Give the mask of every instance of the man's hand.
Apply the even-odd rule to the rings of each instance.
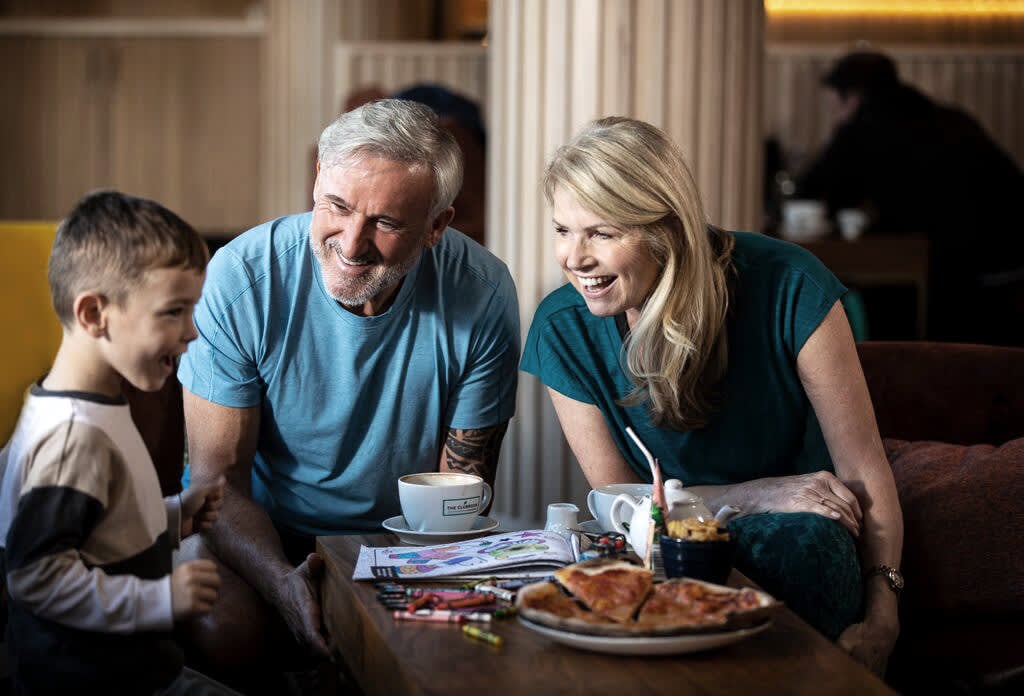
[[[211,528],[219,516],[224,498],[225,478],[222,474],[215,482],[201,485],[191,485],[181,493],[181,538],[185,538],[195,532],[207,531]]]
[[[196,560],[184,563],[175,568],[171,576],[171,588],[172,614],[175,621],[196,617],[210,612],[217,598],[220,584],[220,578],[214,562],[209,560]]]
[[[325,640],[320,632],[321,622],[321,611],[317,591],[324,566],[322,558],[317,553],[310,553],[303,563],[287,574],[278,588],[275,604],[294,638],[301,645],[308,645],[316,656],[329,658],[330,652]]]
[[[895,644],[899,631],[898,625],[893,626],[888,622],[867,621],[853,624],[846,628],[837,640],[837,644],[852,657],[866,666],[879,677],[884,678],[887,662]]]

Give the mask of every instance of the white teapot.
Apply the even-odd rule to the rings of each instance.
[[[623,492],[611,504],[609,514],[613,528],[626,536],[634,550],[641,558],[645,557],[652,523],[651,514],[651,496],[643,496],[638,498]],[[685,490],[681,481],[677,479],[670,479],[664,483],[665,502],[668,508],[665,512],[666,520],[680,520],[688,518],[696,518],[708,521],[714,519],[723,524],[740,513],[740,509],[730,506],[725,506],[714,516],[700,497],[690,491]],[[628,527],[623,521],[627,514],[621,508],[630,507]]]
[[[693,493],[684,489],[682,482],[678,479],[668,479],[664,485],[664,491],[667,508],[665,512],[666,520],[680,520],[690,518],[696,518],[710,521],[713,516],[700,497]]]
[[[626,536],[635,553],[643,559],[645,556],[652,522],[651,515],[651,496],[643,496],[638,499],[631,495],[624,493],[616,497],[611,505],[609,514],[614,530]],[[623,518],[625,514],[621,508],[630,507],[628,529],[624,523]]]

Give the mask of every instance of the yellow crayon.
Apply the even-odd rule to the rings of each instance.
[[[472,625],[463,625],[462,630],[464,634],[470,637],[487,643],[500,648],[503,642],[503,638],[495,634],[484,630]]]

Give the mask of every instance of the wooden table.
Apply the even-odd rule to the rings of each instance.
[[[892,285],[910,285],[915,289],[916,309],[916,338],[921,339],[925,338],[927,325],[928,267],[929,243],[926,237],[917,235],[889,236],[875,236],[867,235],[852,241],[831,237],[810,241],[796,242],[810,251],[843,282],[852,286],[865,287]]]
[[[505,638],[500,649],[466,638],[456,626],[396,622],[376,600],[373,582],[351,580],[360,545],[379,546],[399,545],[394,535],[318,537],[318,549],[327,564],[322,589],[324,620],[333,644],[365,694],[462,694],[479,693],[540,695],[545,694],[656,694],[679,693],[724,694],[774,693],[799,694],[889,694],[894,693],[881,681],[785,608],[779,613],[770,629],[736,644],[700,653],[660,657],[621,657],[587,652],[560,645],[522,626],[514,619],[495,622],[491,630]]]

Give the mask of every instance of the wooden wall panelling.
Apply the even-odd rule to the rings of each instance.
[[[68,37],[0,36],[0,61],[20,69],[2,71],[0,87],[10,100],[0,115],[0,147],[7,155],[7,164],[0,172],[0,218],[52,219],[61,217],[80,196],[93,189],[109,186],[162,201],[200,229],[236,230],[257,221],[258,181],[252,180],[259,163],[260,102],[259,39],[251,37],[182,38]]]

